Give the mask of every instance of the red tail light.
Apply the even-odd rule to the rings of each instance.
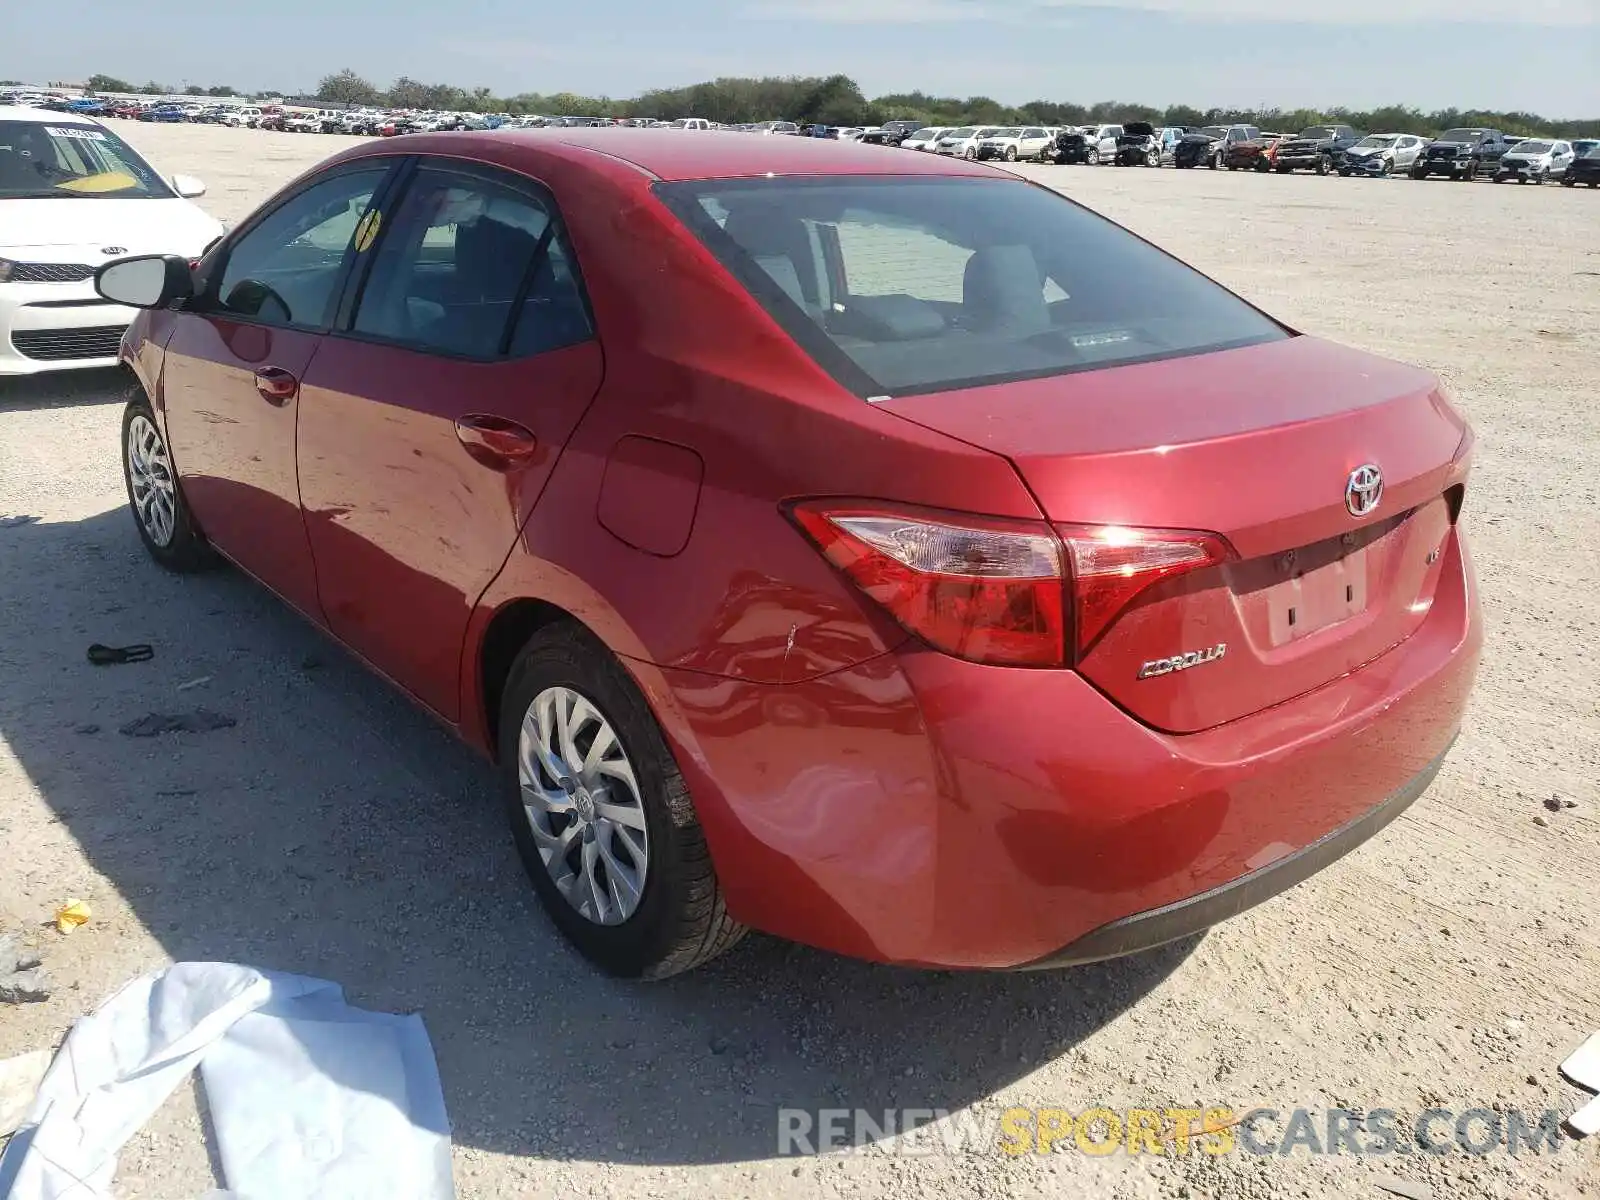
[[[1138,594],[1161,579],[1223,561],[1230,552],[1217,534],[1107,527],[1060,526],[865,503],[809,501],[792,506],[793,519],[834,565],[909,631],[937,649],[971,661],[1015,666],[1058,667],[1073,661]],[[1071,588],[1075,637],[1069,638],[1066,599]]]
[[[1081,656],[1112,621],[1141,593],[1161,580],[1223,562],[1231,555],[1226,541],[1218,535],[1201,532],[1104,526],[1060,526],[1056,528],[1067,549],[1075,598],[1077,656]]]
[[[938,649],[970,661],[1021,666],[1063,666],[1066,642],[1061,544],[1046,523],[1014,522],[919,510],[809,502],[794,506],[791,514],[827,558],[909,631]]]

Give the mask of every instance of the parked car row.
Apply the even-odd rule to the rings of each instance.
[[[1519,139],[1491,128],[1465,127],[1447,130],[1436,138],[1397,133],[1364,134],[1345,124],[1315,125],[1290,135],[1243,124],[1200,127],[1157,127],[1147,122],[1103,123],[1072,127],[975,125],[955,127],[924,126],[913,120],[893,120],[880,126],[836,127],[779,120],[729,125],[691,116],[671,121],[597,116],[550,116],[360,108],[341,110],[152,98],[66,97],[0,93],[0,103],[18,103],[90,117],[112,117],[150,122],[194,122],[288,132],[383,136],[436,131],[616,126],[825,138],[889,146],[980,161],[1250,170],[1286,174],[1301,170],[1344,177],[1388,177],[1399,173],[1420,181],[1436,176],[1461,181],[1490,177],[1494,182],[1596,184],[1595,165],[1584,161],[1600,141],[1544,138]]]

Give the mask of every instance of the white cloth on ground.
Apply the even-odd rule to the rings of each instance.
[[[348,1007],[338,984],[224,963],[180,963],[132,981],[72,1028],[40,1086],[32,1108],[0,1159],[0,1196],[8,1200],[109,1200],[118,1152],[196,1065],[200,1065],[227,1186],[231,1195],[250,1198],[317,1197],[321,1200],[446,1200],[453,1195],[448,1124],[436,1063],[421,1017],[372,1012]]]

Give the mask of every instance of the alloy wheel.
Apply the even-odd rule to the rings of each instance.
[[[573,689],[554,685],[539,692],[523,717],[519,738],[518,775],[524,812],[541,859],[559,893],[581,916],[598,925],[620,925],[635,913],[643,895],[649,868],[649,836],[635,771],[614,727],[592,702]]]
[[[141,414],[129,421],[126,448],[131,493],[137,517],[146,534],[157,547],[165,548],[171,544],[176,527],[176,489],[169,455],[159,432],[149,418]]]

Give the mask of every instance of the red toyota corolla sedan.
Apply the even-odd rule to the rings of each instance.
[[[199,261],[132,258],[101,269],[103,295],[144,307],[122,350],[139,383],[123,423],[127,486],[139,534],[159,564],[188,571],[220,551],[498,761],[515,842],[550,917],[585,956],[617,975],[659,978],[706,961],[751,927],[846,954],[908,965],[997,968],[1067,964],[1132,952],[1201,930],[1305,878],[1388,824],[1426,789],[1458,731],[1482,639],[1474,579],[1459,527],[1472,435],[1431,374],[1296,333],[1144,241],[1051,191],[978,164],[819,140],[571,129],[411,136],[343,152],[285,188]]]

